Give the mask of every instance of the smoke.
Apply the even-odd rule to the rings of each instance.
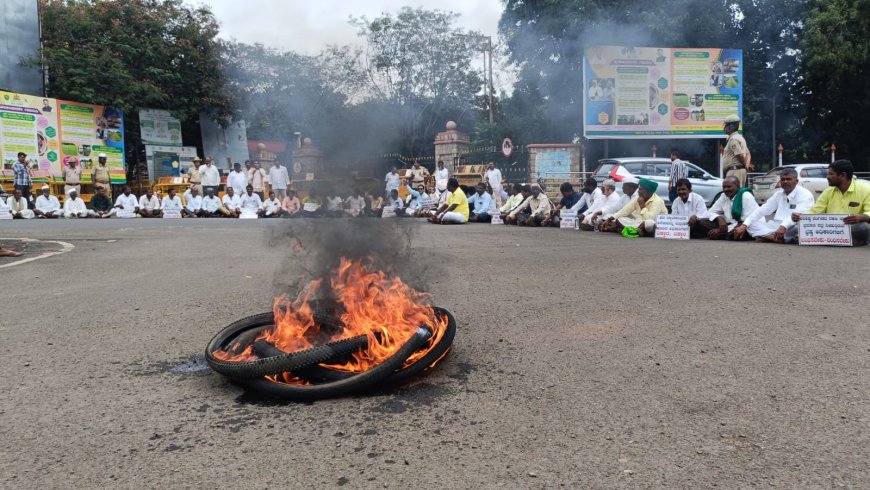
[[[276,272],[272,283],[276,294],[287,294],[294,298],[312,279],[328,279],[343,258],[368,262],[374,270],[382,270],[388,274],[400,277],[403,281],[419,291],[428,291],[428,287],[442,272],[441,261],[437,256],[427,255],[422,248],[415,246],[420,225],[416,219],[317,219],[313,220],[286,220],[288,224],[269,228],[267,240],[270,246],[286,249],[286,257],[283,264]],[[321,297],[329,296],[325,287],[320,293]]]

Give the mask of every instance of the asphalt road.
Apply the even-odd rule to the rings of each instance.
[[[472,225],[456,227],[422,225],[412,242],[416,251],[443,266],[429,284],[436,303],[453,311],[460,325],[453,353],[431,373],[394,392],[304,404],[274,404],[255,399],[201,366],[201,354],[208,340],[230,321],[269,309],[274,290],[298,264],[287,242],[266,239],[287,222],[200,220],[168,225],[159,220],[0,223],[0,244],[26,249],[30,257],[62,251],[64,242],[75,246],[67,252],[8,267],[15,259],[0,258],[4,300],[0,320],[0,442],[0,487],[7,488],[590,488],[870,488],[870,343],[867,268],[870,249],[835,249],[697,241],[676,243],[595,233]],[[47,240],[22,244],[13,237]]]

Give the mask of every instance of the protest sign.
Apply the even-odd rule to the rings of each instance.
[[[165,209],[164,208],[162,217],[165,219],[180,219],[182,218],[181,213],[181,211],[177,209]]]
[[[500,215],[501,214],[496,213],[491,215],[493,216],[492,217],[491,224],[495,224],[499,225],[503,224],[503,221]]]
[[[563,209],[559,211],[560,215],[560,229],[577,229],[577,212],[567,209]]]
[[[690,231],[688,223],[688,216],[659,215],[656,219],[656,223],[655,238],[659,239],[682,240],[689,240],[690,236]]]
[[[316,212],[320,206],[316,203],[312,202],[308,202],[303,204],[303,211],[310,212]]]
[[[119,218],[134,218],[137,216],[134,209],[119,209],[115,215]]]
[[[392,218],[396,217],[396,211],[395,207],[391,206],[388,206],[383,208],[382,214],[382,218]]]
[[[807,214],[802,214],[798,223],[799,229],[799,237],[800,245],[811,246],[852,246],[851,225],[843,224],[843,219],[848,215],[826,214],[819,214],[815,215]]]
[[[427,209],[431,209],[435,207],[435,202],[433,198],[429,197],[425,197],[420,199],[420,204],[422,208]]]
[[[242,212],[239,217],[239,219],[257,219],[259,215],[255,212]]]

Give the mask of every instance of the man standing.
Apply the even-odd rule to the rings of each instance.
[[[514,222],[520,226],[540,226],[545,219],[549,216],[552,206],[547,196],[542,193],[539,185],[534,185],[530,187],[530,195],[508,215],[506,222]]]
[[[26,159],[27,155],[23,152],[18,152],[17,157],[17,161],[13,164],[12,168],[14,176],[14,190],[20,190],[23,197],[28,204],[29,205],[31,195],[32,175],[30,167]]]
[[[548,217],[542,224],[546,226],[560,226],[560,211],[565,208],[570,209],[581,199],[580,193],[575,192],[572,185],[568,182],[563,182],[560,186],[560,191],[562,195],[562,198],[557,206],[551,210]]]
[[[447,187],[447,183],[449,178],[449,172],[445,166],[443,161],[439,160],[437,163],[437,169],[435,175],[436,195],[436,199],[442,193],[446,191]]]
[[[503,204],[502,193],[502,175],[500,171],[496,166],[494,162],[489,162],[487,169],[484,175],[485,179],[492,189],[493,198],[497,208]]]
[[[685,161],[681,160],[679,151],[673,148],[670,153],[670,158],[672,162],[670,173],[668,186],[669,192],[669,200],[672,206],[677,197],[677,181],[681,179],[688,179],[688,167]]]
[[[870,240],[870,190],[870,184],[863,180],[853,179],[854,173],[853,164],[848,160],[837,160],[829,166],[827,173],[828,188],[824,190],[815,203],[805,214],[843,214],[847,215],[843,222],[851,226],[853,246],[860,246],[867,245]],[[800,220],[802,213],[794,212],[791,219],[796,222]]]
[[[81,168],[77,165],[78,163],[77,158],[71,157],[68,162],[68,166],[63,169],[62,175],[64,182],[64,191],[65,195],[69,195],[70,189],[75,190],[78,195],[81,191],[81,185],[80,185],[82,174]]]
[[[434,216],[429,220],[433,223],[448,224],[463,224],[467,222],[469,217],[469,208],[467,199],[464,192],[460,189],[458,181],[454,178],[448,179],[447,190],[451,193],[445,203],[436,210]]]
[[[470,222],[476,222],[489,223],[492,219],[493,198],[490,194],[486,192],[486,187],[482,182],[476,185],[476,193],[470,198],[467,201],[473,210],[471,211],[469,219]]]
[[[260,161],[256,160],[253,164],[253,167],[247,171],[248,183],[252,185],[255,193],[264,199],[266,172],[261,167]]]
[[[200,170],[201,160],[197,155],[193,160],[193,166],[189,168],[187,172],[188,178],[188,183],[192,185],[197,188],[200,193],[203,193],[202,180],[202,176]]]
[[[212,157],[205,157],[205,166],[200,168],[201,181],[201,185],[197,187],[197,192],[204,189],[211,187],[216,195],[219,191],[221,180],[220,171],[213,164]]]
[[[106,190],[105,195],[111,202],[112,194],[111,183],[109,170],[106,165],[107,157],[105,153],[100,153],[98,156],[98,165],[92,169],[92,180],[95,190],[102,188]]]
[[[289,189],[286,196],[282,199],[281,208],[282,206],[283,216],[290,218],[298,217],[301,209],[301,204],[299,200],[296,195],[295,191]]]
[[[786,167],[781,171],[779,183],[782,188],[776,192],[762,205],[748,216],[743,223],[734,228],[734,237],[739,238],[750,229],[754,229],[756,234],[751,235],[758,241],[766,241],[778,243],[790,243],[796,238],[798,230],[796,225],[792,218],[792,213],[802,213],[812,207],[814,203],[814,198],[811,192],[798,184],[798,174],[794,168]],[[769,221],[765,220],[768,215],[773,215],[773,219]],[[757,222],[760,226],[752,226]]]
[[[92,198],[90,204],[96,218],[109,218],[114,215],[116,212],[109,197],[108,198],[106,187],[96,187],[96,193]]]
[[[420,186],[425,186],[425,181],[430,175],[429,171],[424,166],[423,168],[415,158],[412,168],[408,170],[408,172],[411,182],[411,187],[416,188]]]
[[[233,189],[230,186],[227,191],[222,200],[223,207],[229,212],[228,216],[238,218],[241,212],[241,201],[240,196],[236,195]]]
[[[236,194],[243,195],[248,184],[248,179],[246,174],[241,169],[241,164],[237,162],[234,164],[233,169],[228,175],[226,184],[227,188],[233,188]]]
[[[400,178],[395,166],[385,175],[385,191],[388,196],[392,190],[398,190],[400,183]]]
[[[277,161],[275,161],[272,168],[269,171],[268,178],[271,190],[275,192],[277,196],[282,197],[282,198],[286,195],[288,186],[290,182],[289,175],[286,168]]]
[[[115,208],[128,212],[132,212],[138,214],[139,208],[139,202],[136,196],[132,194],[130,186],[124,186],[122,194],[116,199]]]
[[[50,194],[50,187],[47,185],[43,185],[41,189],[42,194],[36,198],[34,213],[38,218],[48,218],[53,219],[61,217],[63,213],[61,206],[57,197]]]
[[[196,188],[190,188],[191,195],[186,204],[182,210],[182,217],[195,218],[202,216],[202,196],[200,196]]]
[[[14,219],[32,219],[35,215],[33,211],[29,209],[28,201],[23,196],[22,189],[16,188],[11,196],[7,200],[7,204]]]
[[[88,218],[93,216],[94,212],[87,209],[86,205],[82,199],[78,196],[78,192],[74,188],[69,190],[63,205],[63,216],[68,219],[75,218]]]
[[[658,186],[656,182],[641,178],[639,182],[637,199],[632,201],[609,218],[606,222],[602,223],[602,231],[622,232],[624,228],[635,228],[639,236],[653,235],[655,230],[657,216],[667,214],[667,208],[664,202],[655,192]]]
[[[162,216],[160,200],[154,195],[153,189],[149,187],[144,195],[139,198],[138,214],[144,218],[157,218]]]
[[[722,157],[722,164],[727,176],[734,176],[738,179],[739,187],[745,187],[747,171],[754,170],[751,162],[751,155],[749,151],[744,137],[738,133],[740,122],[738,115],[731,115],[726,118],[724,122],[724,132],[728,137]]]
[[[759,236],[763,234],[765,229],[757,220],[749,229],[749,234],[743,234],[739,237],[732,234],[735,228],[757,209],[758,205],[750,189],[740,187],[738,177],[731,175],[723,180],[723,193],[708,211],[708,218],[698,220],[694,227],[701,227],[692,231],[693,235],[702,235],[706,233],[707,238],[715,240],[728,239],[748,240],[751,235]]]

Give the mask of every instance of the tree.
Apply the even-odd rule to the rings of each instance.
[[[223,76],[219,66],[218,24],[208,7],[188,7],[180,0],[138,0],[116,1],[80,0],[40,0],[43,36],[42,58],[48,70],[49,81],[48,92],[51,97],[112,106],[125,112],[128,161],[144,161],[140,140],[137,114],[140,107],[168,109],[188,128],[198,128],[198,114],[203,109],[217,109],[220,116],[226,119],[233,103],[225,90]],[[199,141],[199,131],[193,131],[194,141]]]

